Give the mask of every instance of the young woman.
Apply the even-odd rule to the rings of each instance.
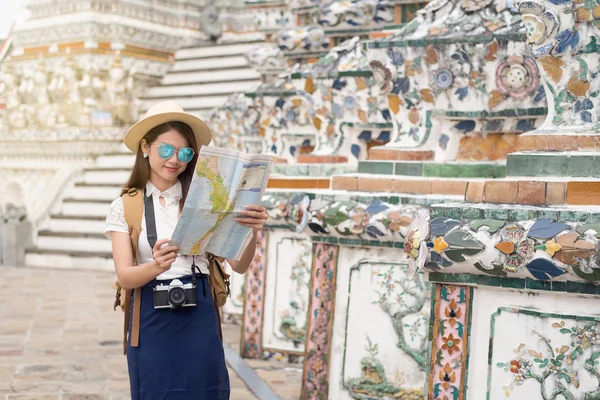
[[[229,381],[215,308],[206,277],[209,272],[207,259],[204,255],[194,257],[178,255],[178,247],[168,245],[187,195],[200,147],[211,142],[211,129],[200,119],[183,111],[175,102],[167,101],[152,107],[141,120],[131,127],[124,139],[125,145],[137,154],[131,175],[123,190],[124,195],[129,187],[144,191],[144,201],[154,209],[156,239],[152,238],[146,225],[146,205],[142,219],[142,227],[138,242],[138,265],[133,265],[133,253],[128,226],[124,216],[122,196],[111,203],[105,234],[112,242],[113,256],[119,284],[123,289],[141,291],[139,342],[132,347],[130,327],[127,345],[127,356],[132,400],[218,400],[229,399]],[[196,285],[196,306],[177,308],[155,308],[153,300],[154,285],[167,285],[177,278],[183,285],[192,282],[192,262],[201,270],[194,274]],[[246,272],[254,256],[257,230],[262,229],[267,219],[266,209],[256,205],[248,207],[236,221],[254,230],[253,238],[245,250],[240,260],[227,260],[234,271],[242,274]],[[154,239],[155,245],[149,246]]]

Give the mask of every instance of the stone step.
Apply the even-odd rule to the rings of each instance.
[[[232,87],[232,85],[220,83],[196,84],[181,86],[157,86],[152,88],[144,95],[144,99],[169,98],[187,96],[202,96],[228,94],[232,93],[233,89],[239,92],[249,92],[255,90],[261,82],[250,80],[246,81],[235,82],[235,87]]]
[[[198,83],[202,83],[219,82],[228,83],[232,93],[236,91],[234,82],[251,80],[252,81],[256,81],[260,79],[260,74],[252,69],[244,68],[239,69],[219,71],[201,72],[185,72],[174,74],[169,74],[164,77],[161,86],[172,85],[184,85]]]
[[[225,45],[202,47],[193,47],[181,49],[176,52],[175,57],[176,62],[187,59],[208,58],[222,56],[243,55],[261,45],[264,42],[248,42],[246,43],[242,43]]]
[[[408,149],[397,149],[387,146],[377,146],[369,149],[369,160],[379,160],[402,161],[419,161],[434,160],[435,152],[430,150]]]
[[[103,237],[101,238],[69,237],[51,236],[39,236],[37,242],[37,249],[42,250],[54,250],[69,251],[71,252],[76,251],[82,254],[89,252],[94,253],[112,253],[112,246],[111,241]]]
[[[545,178],[539,177],[510,177],[510,178],[491,181],[485,181],[469,182],[466,192],[466,201],[472,203],[513,204],[541,206],[573,205],[578,206],[582,205],[593,206],[600,205],[600,180],[591,178],[563,178],[549,177]]]
[[[512,153],[507,156],[507,175],[512,176],[533,176],[572,177],[600,177],[600,152],[597,151],[589,152],[562,151],[564,152],[520,152]]]
[[[25,265],[29,267],[52,268],[79,269],[83,270],[106,271],[114,271],[114,263],[112,257],[112,253],[102,252],[82,252],[68,251],[31,249],[26,252],[25,259]]]
[[[228,97],[226,94],[221,96],[205,96],[193,98],[187,97],[178,97],[169,99],[176,102],[188,112],[192,111],[212,109],[220,106],[224,104]],[[153,99],[151,100],[142,100],[141,105],[141,109],[145,111],[163,99]]]
[[[118,196],[112,196],[114,197],[102,199],[100,198],[83,199],[77,198],[67,197],[63,199],[63,204],[78,203],[82,204],[87,203],[109,204]]]
[[[79,201],[77,202],[63,202],[61,208],[61,214],[65,215],[76,216],[85,216],[104,217],[108,214],[110,202],[84,201]]]
[[[66,198],[77,200],[89,200],[87,201],[99,200],[103,202],[107,200],[111,201],[119,197],[120,193],[120,187],[112,187],[90,186],[74,186],[66,191]]]
[[[77,183],[82,182],[90,184],[100,184],[123,185],[128,179],[130,175],[131,171],[124,169],[118,169],[114,170],[90,170],[84,171],[84,173],[77,178]]]
[[[460,200],[464,199],[467,184],[473,181],[480,182],[486,182],[472,178],[430,178],[406,176],[360,174],[332,176],[331,188],[334,190],[357,191],[362,192],[375,192],[398,193],[426,195],[440,195],[455,196]]]
[[[104,155],[97,158],[95,164],[93,168],[114,167],[118,167],[130,169],[133,165],[135,161],[135,154],[127,150],[127,154],[108,155]]]
[[[96,220],[72,219],[59,219],[51,218],[44,222],[42,226],[45,230],[55,233],[77,233],[98,235],[97,234],[103,235],[105,224],[105,220]]]
[[[84,239],[88,238],[95,239],[106,239],[103,233],[99,232],[93,232],[95,233],[87,232],[65,231],[42,230],[38,232],[38,237],[52,237],[69,238]]]
[[[78,220],[82,222],[82,223],[90,221],[106,221],[106,215],[103,216],[99,215],[76,215],[65,213],[59,213],[57,214],[52,214],[50,219],[57,220]]]
[[[359,161],[358,173],[375,174],[380,174],[406,176],[429,177],[466,178],[468,177],[479,178],[501,178],[506,176],[506,166],[504,163],[490,162],[431,162],[427,161],[423,162],[417,161]]]
[[[223,69],[247,67],[249,68],[247,59],[242,55],[234,55],[230,56],[208,57],[201,58],[197,58],[176,60],[174,66],[169,70],[168,74],[186,71],[193,71]]]
[[[74,186],[77,187],[83,187],[81,188],[90,187],[96,187],[100,188],[101,187],[106,188],[121,189],[122,185],[113,183],[88,183],[80,181],[81,182],[76,182]]]

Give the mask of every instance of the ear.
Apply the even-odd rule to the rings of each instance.
[[[150,144],[145,140],[147,139],[141,139],[140,145],[143,153],[149,153],[150,151]]]

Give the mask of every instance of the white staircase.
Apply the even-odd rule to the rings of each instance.
[[[260,74],[250,67],[244,55],[251,50],[259,46],[262,42],[246,42],[213,46],[208,45],[181,49],[176,52],[174,65],[163,79],[160,85],[149,89],[142,99],[142,111],[144,112],[153,105],[163,100],[173,100],[177,102],[187,111],[204,118],[211,110],[224,104],[229,95],[235,92],[246,92],[254,90],[260,83]]]
[[[129,176],[135,156],[123,146],[121,152],[99,157],[93,166],[84,170],[81,175],[65,186],[61,202],[53,208],[50,218],[41,227],[35,248],[27,250],[25,262],[28,266],[101,270],[114,270],[110,241],[103,236],[105,220],[111,202],[120,195],[120,190]],[[169,99],[179,102],[185,110],[203,117],[212,109],[221,106],[231,93],[243,91],[251,91],[259,85],[260,75],[249,67],[244,55],[262,42],[246,42],[214,46],[203,46],[181,49],[175,54],[175,63],[160,85],[149,90],[143,98],[142,113],[157,102]]]
[[[36,247],[26,251],[25,261],[27,266],[58,268],[69,268],[93,270],[114,270],[111,247],[111,242],[104,237],[105,220],[111,202],[120,195],[120,189],[127,179],[136,156],[123,147],[122,152],[102,156],[98,158],[94,166],[84,170],[82,174],[67,184],[61,202],[54,207],[48,220],[43,223],[39,230]]]

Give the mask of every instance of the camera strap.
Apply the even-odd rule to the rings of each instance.
[[[144,200],[145,216],[147,239],[152,250],[157,242],[157,235],[156,224],[153,200],[153,195],[147,196],[146,193],[146,189],[144,189]],[[196,283],[196,270],[202,278],[204,275],[200,269],[195,263],[195,257],[193,257],[191,269],[192,274],[192,282],[195,287]],[[153,279],[153,286],[156,287],[157,283],[156,279]],[[204,296],[206,294],[206,290],[203,285]]]
[[[147,237],[149,244],[151,249],[153,249],[157,241],[157,236],[155,216],[154,210],[153,199],[152,195],[147,196],[145,188],[144,191],[144,197],[145,217]]]
[[[143,195],[144,201],[144,211],[145,216],[146,228],[147,239],[149,244],[152,251],[157,241],[157,235],[155,215],[152,195],[147,196],[145,188]],[[153,287],[157,287],[157,279],[152,280]]]

